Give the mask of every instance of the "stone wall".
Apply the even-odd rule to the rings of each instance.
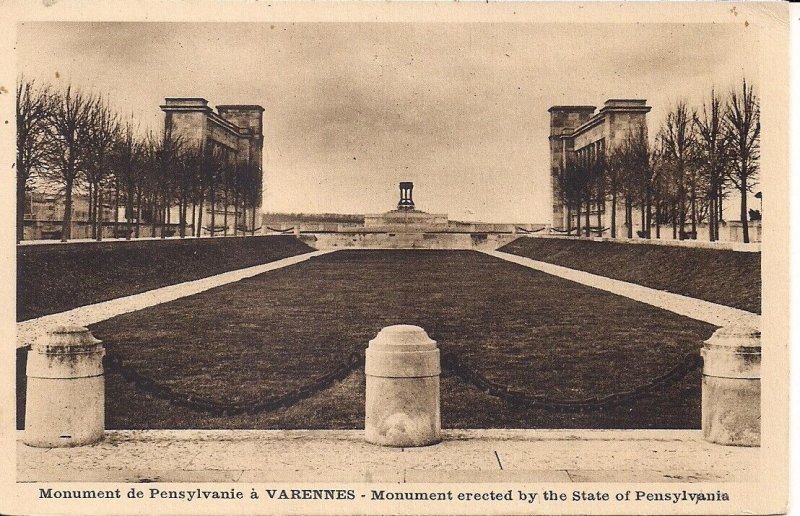
[[[352,232],[350,233],[322,233],[304,234],[302,238],[307,244],[318,249],[359,248],[410,249],[482,249],[493,250],[514,240],[519,235],[509,234],[475,233],[398,233]]]

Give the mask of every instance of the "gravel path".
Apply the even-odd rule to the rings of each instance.
[[[303,262],[313,257],[329,253],[333,250],[325,250],[311,252],[260,265],[227,272],[209,277],[168,286],[95,304],[87,305],[63,312],[32,319],[17,323],[17,347],[23,347],[45,337],[48,330],[56,326],[69,325],[87,326],[122,314],[139,310],[202,292],[217,287],[288,266]]]
[[[670,311],[674,313],[722,327],[735,324],[743,324],[756,328],[760,328],[760,315],[735,308],[685,296],[638,285],[552,264],[499,251],[479,251],[486,254],[539,271],[625,297]]]

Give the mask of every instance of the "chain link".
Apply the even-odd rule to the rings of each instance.
[[[608,395],[581,399],[559,400],[542,395],[530,395],[490,380],[461,362],[453,353],[442,354],[442,367],[464,381],[471,384],[488,395],[499,398],[513,405],[559,412],[582,412],[588,410],[604,409],[636,401],[678,383],[691,373],[702,368],[702,359],[698,353],[687,354],[679,363],[665,373],[632,389]],[[364,355],[353,351],[345,363],[305,385],[286,394],[270,397],[265,400],[250,402],[224,403],[191,394],[175,392],[171,387],[159,383],[124,364],[119,356],[108,352],[104,360],[107,372],[116,372],[139,390],[176,405],[218,416],[261,413],[289,407],[304,399],[308,398],[342,380],[364,364]]]
[[[645,383],[630,390],[599,397],[569,400],[557,400],[541,395],[532,396],[504,385],[491,381],[472,369],[461,363],[454,354],[449,353],[442,356],[442,366],[463,380],[473,385],[488,395],[502,399],[514,405],[541,408],[549,411],[566,412],[580,412],[590,409],[603,409],[635,401],[650,395],[657,391],[676,384],[692,372],[702,368],[703,361],[701,356],[695,353],[687,354],[682,361],[667,372]]]
[[[117,372],[127,381],[139,390],[175,405],[210,414],[216,416],[228,416],[244,414],[256,414],[289,407],[304,399],[308,398],[342,380],[363,365],[363,357],[360,353],[354,352],[349,355],[348,360],[337,368],[316,378],[309,383],[295,390],[285,394],[270,397],[260,401],[224,403],[192,394],[181,393],[174,391],[171,387],[159,383],[129,366],[124,364],[122,360],[117,354],[107,353],[104,361],[106,372]]]
[[[278,229],[267,226],[265,226],[269,231],[283,233],[287,233],[291,232],[295,230],[294,226],[290,228],[286,229]]]

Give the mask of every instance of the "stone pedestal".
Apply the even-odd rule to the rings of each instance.
[[[65,447],[91,444],[102,440],[104,433],[105,397],[102,359],[105,353],[100,341],[94,338],[87,328],[80,327],[59,327],[48,334],[47,344],[34,344],[28,355],[26,374],[27,378],[25,429],[23,441],[30,446],[43,447]]]
[[[701,353],[704,359],[702,393],[702,424],[703,436],[707,441],[725,445],[748,446],[760,446],[761,406],[760,371],[761,355],[760,330],[742,326],[731,326],[719,329],[705,343]]]
[[[435,341],[431,340],[422,328],[409,325],[397,325],[383,328],[369,344],[366,354],[365,370],[366,376],[366,418],[365,423],[366,441],[384,446],[407,447],[431,445],[441,441],[440,393],[439,377],[440,373],[440,354]]]

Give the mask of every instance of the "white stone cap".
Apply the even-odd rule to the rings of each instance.
[[[30,378],[63,379],[70,379],[100,376],[104,374],[103,359],[105,351],[100,340],[94,338],[87,328],[79,326],[59,326],[49,331],[46,343],[35,342],[28,354],[26,369],[26,375]]]
[[[720,328],[705,342],[701,352],[704,361],[703,372],[705,376],[740,379],[760,379],[761,349],[760,329],[740,323]]]
[[[744,323],[737,323],[722,327],[715,331],[713,335],[704,343],[704,348],[725,350],[729,352],[760,353],[761,347],[761,333],[759,329]]]
[[[101,341],[95,338],[86,327],[74,325],[61,325],[47,330],[47,337],[44,342],[38,341],[32,344],[32,350],[39,353],[50,354],[60,354],[87,353],[96,352],[100,349]]]
[[[435,341],[428,336],[424,329],[413,325],[394,325],[383,328],[375,338],[371,340],[365,354],[365,373],[369,376],[375,376],[395,378],[426,377],[440,375],[440,354]]]

